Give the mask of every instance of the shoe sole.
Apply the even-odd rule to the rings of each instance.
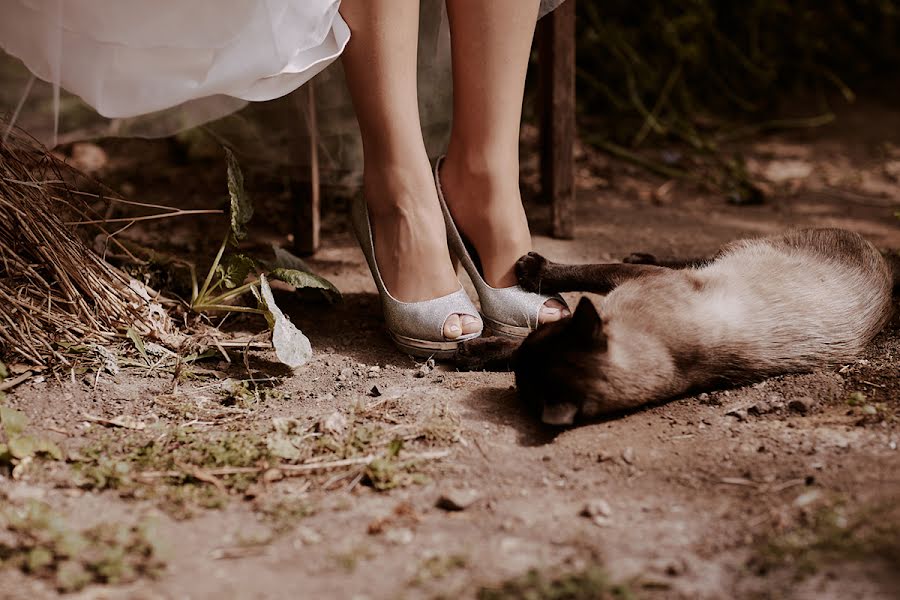
[[[441,342],[420,340],[399,335],[389,331],[389,334],[396,346],[405,353],[417,358],[432,358],[441,359],[450,358],[456,355],[460,344],[464,341],[478,337],[478,335],[464,336],[463,339]]]
[[[484,330],[486,335],[489,331],[491,335],[519,339],[525,339],[534,329],[528,327],[516,326],[493,320],[481,313],[480,315],[484,324]]]

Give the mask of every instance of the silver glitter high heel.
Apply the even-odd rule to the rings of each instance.
[[[365,201],[360,196],[352,204],[352,219],[355,231],[375,282],[382,302],[384,316],[389,334],[397,346],[403,351],[415,357],[447,358],[453,355],[461,342],[478,337],[482,331],[466,334],[452,340],[444,337],[443,329],[447,318],[454,314],[477,316],[477,310],[463,288],[445,296],[418,302],[403,302],[393,297],[384,284],[376,261],[370,221]]]
[[[526,336],[538,326],[540,311],[548,300],[556,300],[566,307],[565,301],[558,295],[549,296],[526,291],[517,285],[504,288],[493,288],[484,280],[454,222],[445,200],[439,176],[440,167],[444,157],[440,157],[436,162],[434,173],[438,196],[445,219],[450,249],[460,260],[473,283],[478,294],[481,306],[481,315],[485,330],[490,330],[496,335],[521,338]]]

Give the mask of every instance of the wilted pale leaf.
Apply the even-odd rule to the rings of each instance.
[[[125,415],[119,415],[109,420],[109,425],[135,430],[142,430],[146,428],[146,424],[133,416]]]
[[[281,362],[293,368],[298,368],[308,362],[312,355],[312,350],[310,342],[306,336],[292,324],[275,303],[272,292],[265,275],[260,275],[260,290],[262,302],[265,308],[271,314],[272,330],[272,343],[275,349],[276,355]]]
[[[277,432],[269,435],[266,441],[269,452],[275,457],[290,461],[298,460],[301,456],[301,451],[293,443],[291,437],[285,434]]]
[[[337,436],[342,435],[348,424],[348,420],[346,416],[339,411],[335,410],[324,418],[319,423],[319,431]]]
[[[230,199],[230,217],[232,234],[237,241],[246,238],[246,225],[251,219],[253,215],[253,205],[245,191],[243,181],[243,176],[239,165],[231,150],[225,147],[227,167],[227,180]]]
[[[267,447],[272,454],[277,457],[285,460],[292,461],[298,460],[301,456],[300,446],[303,440],[300,424],[296,419],[278,417],[273,419],[273,427],[274,431],[266,439]]]
[[[106,348],[96,344],[91,345],[91,347],[99,361],[99,370],[107,372],[112,375],[118,375],[120,371],[118,364],[116,355]]]
[[[309,272],[291,269],[281,268],[277,268],[269,271],[269,277],[289,284],[299,289],[317,289],[322,291],[330,302],[338,302],[341,298],[340,291],[329,281],[319,276]]]

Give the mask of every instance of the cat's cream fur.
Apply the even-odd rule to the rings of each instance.
[[[740,383],[781,373],[807,371],[818,366],[851,361],[889,320],[892,307],[892,272],[882,255],[859,235],[841,230],[811,228],[773,237],[738,241],[724,248],[712,262],[700,267],[676,270],[644,265],[565,266],[549,263],[539,256],[523,257],[518,269],[523,285],[546,292],[579,289],[609,293],[593,303],[584,298],[572,318],[534,332],[517,353],[515,363],[520,394],[541,408],[545,422],[567,425],[578,415],[589,417],[666,399],[695,388],[728,383]]]

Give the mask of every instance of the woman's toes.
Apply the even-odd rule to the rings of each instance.
[[[470,334],[477,333],[482,329],[482,324],[480,319],[472,315],[465,314],[461,316],[461,321],[462,333],[466,335]]]
[[[548,300],[541,309],[539,316],[540,323],[547,323],[557,321],[563,318],[570,316],[570,312],[566,306],[557,300]]]
[[[443,333],[445,338],[452,340],[461,336],[463,331],[459,314],[453,314],[447,318],[444,324]]]

